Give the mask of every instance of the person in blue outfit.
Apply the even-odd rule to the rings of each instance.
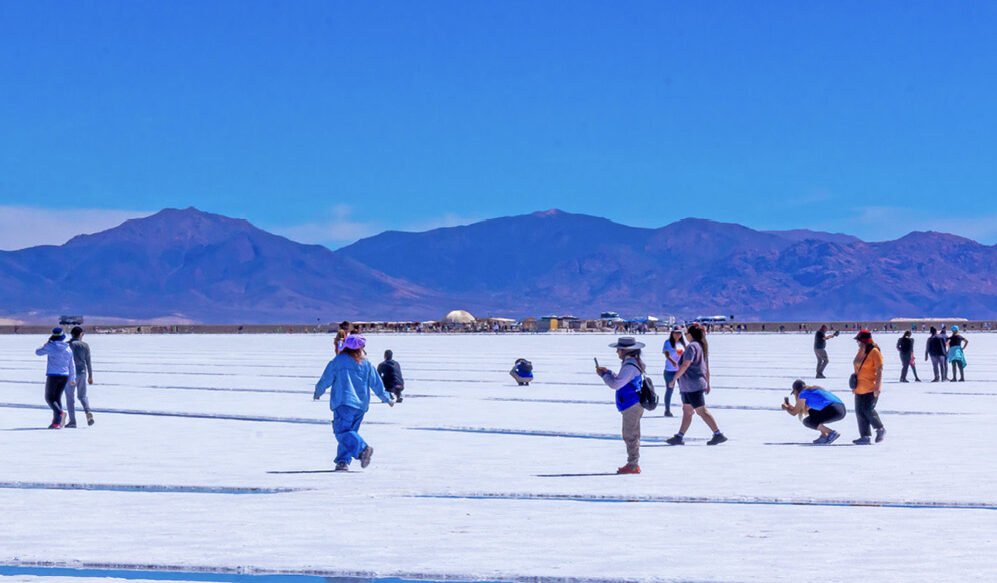
[[[509,373],[516,381],[519,386],[528,386],[530,382],[532,382],[534,377],[533,372],[533,366],[531,362],[524,358],[520,358],[515,361],[514,366]]]
[[[644,410],[640,403],[640,396],[646,367],[641,358],[641,350],[645,345],[637,341],[632,337],[620,337],[617,342],[608,346],[616,349],[618,356],[622,362],[620,371],[615,374],[606,367],[597,367],[596,372],[608,387],[614,390],[616,407],[622,416],[622,437],[625,443],[628,457],[626,465],[617,469],[617,474],[640,474],[641,470],[639,465],[640,425]]]
[[[315,387],[314,400],[318,400],[330,388],[330,408],[333,413],[333,429],[338,443],[335,471],[347,471],[352,459],[360,459],[362,469],[370,464],[373,450],[358,433],[364,417],[369,408],[371,389],[386,404],[394,406],[394,399],[386,390],[380,377],[374,367],[364,356],[365,337],[354,334],[346,337],[341,350],[328,364]]]
[[[53,412],[53,420],[48,429],[60,429],[65,425],[67,414],[63,411],[61,403],[62,396],[67,386],[76,384],[76,371],[73,352],[69,344],[65,342],[65,335],[62,328],[57,327],[52,330],[51,335],[45,345],[35,351],[37,356],[47,356],[47,362],[45,396],[45,400]]]
[[[791,415],[798,416],[806,427],[819,431],[821,436],[812,442],[817,445],[829,445],[841,436],[838,432],[829,428],[826,424],[842,420],[846,415],[846,410],[844,404],[838,397],[818,386],[811,386],[800,380],[796,380],[792,386],[792,393],[795,398],[795,403],[790,405],[787,397],[782,405],[782,409]]]

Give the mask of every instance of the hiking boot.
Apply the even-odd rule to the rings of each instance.
[[[64,428],[77,428],[77,425],[75,421],[71,421],[65,425]]]
[[[674,436],[666,440],[666,443],[673,446],[684,445],[684,440],[683,436],[675,435]]]
[[[881,428],[876,430],[876,433],[875,442],[878,443],[882,442],[885,438],[886,430],[885,428]]]
[[[853,440],[853,444],[856,445],[871,445],[872,443],[870,437],[866,436],[865,437],[861,437],[857,439]]]
[[[93,426],[95,422],[94,418],[92,413],[88,411],[86,414],[87,422],[88,426]]]
[[[361,464],[361,468],[367,468],[370,464],[373,451],[372,447],[368,445],[361,453],[360,460]]]
[[[729,440],[721,433],[716,433],[706,444],[710,446],[721,444]]]
[[[349,467],[348,463],[338,462],[335,466],[335,470],[333,471],[348,471]]]
[[[829,445],[833,443],[835,441],[840,437],[840,433],[836,432],[837,431],[832,430],[832,432],[826,436],[826,444]]]
[[[617,469],[617,474],[640,474],[641,472],[639,465],[632,465],[628,464]]]

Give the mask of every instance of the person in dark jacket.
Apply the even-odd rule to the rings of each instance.
[[[404,389],[404,383],[400,366],[393,358],[393,352],[387,349],[384,354],[384,361],[378,365],[377,372],[381,378],[387,392],[393,395],[397,403],[402,402],[402,392]]]
[[[907,378],[908,369],[912,370],[915,378],[915,382],[920,382],[915,366],[914,347],[915,341],[912,336],[912,332],[908,330],[904,332],[903,336],[898,341],[896,347],[900,356],[902,367],[900,382],[905,383],[909,382]]]
[[[533,366],[531,362],[524,358],[520,358],[515,361],[514,366],[510,371],[510,375],[514,378],[519,386],[528,386],[532,382],[534,377],[533,372]]]
[[[83,340],[84,332],[81,326],[74,326],[71,331],[71,339],[69,343],[73,354],[77,377],[76,387],[68,383],[65,392],[65,396],[69,419],[66,428],[76,428],[75,402],[77,398],[83,406],[88,425],[92,426],[95,422],[91,409],[87,391],[88,387],[93,384],[93,376],[90,346]]]
[[[945,338],[940,334],[936,328],[932,326],[930,329],[930,335],[926,343],[925,352],[925,361],[930,360],[932,366],[934,378],[931,382],[937,382],[947,380],[947,348]]]

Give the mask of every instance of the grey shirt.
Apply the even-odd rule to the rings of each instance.
[[[707,388],[708,384],[706,377],[707,367],[707,362],[703,352],[702,346],[697,342],[691,342],[686,349],[682,357],[683,364],[687,362],[691,363],[685,372],[679,379],[679,384],[680,392],[685,393],[703,391]]]
[[[89,345],[85,342],[81,340],[71,340],[69,344],[72,350],[76,370],[78,375],[92,375],[91,354]]]

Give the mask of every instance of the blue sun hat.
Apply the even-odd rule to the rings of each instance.
[[[953,325],[951,328],[952,332],[958,332],[960,329],[958,325]]]
[[[359,335],[350,335],[345,339],[344,344],[345,349],[357,350],[362,349],[366,346],[366,340],[363,336]]]
[[[63,329],[60,327],[53,328],[49,341],[65,341],[65,335]]]

